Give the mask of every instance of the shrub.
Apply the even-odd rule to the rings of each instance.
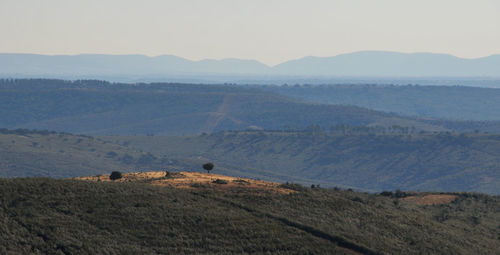
[[[383,191],[379,194],[382,196],[392,197],[393,196],[393,192],[391,191]]]
[[[361,198],[357,196],[353,198],[350,199],[355,202],[364,203],[364,200]]]
[[[235,179],[237,180],[233,180],[233,182],[236,182],[240,184],[250,184],[250,182],[242,179]]]
[[[285,184],[280,184],[280,186],[279,187],[293,190],[298,191],[305,191],[308,189],[300,184],[296,183],[290,183],[286,182]]]
[[[227,184],[229,183],[225,180],[219,179],[217,179],[213,181],[213,183],[218,184]]]
[[[398,189],[397,191],[396,189],[395,196],[397,198],[403,198],[407,196],[408,195],[404,192]]]
[[[114,180],[121,179],[122,177],[122,173],[118,171],[113,171],[110,175],[110,177],[109,178],[114,181]]]

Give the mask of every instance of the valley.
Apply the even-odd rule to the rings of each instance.
[[[494,194],[500,194],[498,173],[500,158],[500,139],[497,135],[475,134],[428,133],[418,134],[370,134],[364,133],[340,134],[327,131],[288,131],[234,131],[232,132],[220,132],[209,135],[174,137],[159,136],[151,137],[111,137],[103,139],[111,141],[127,142],[133,147],[149,152],[153,152],[176,158],[204,158],[217,164],[230,164],[235,169],[240,169],[241,174],[256,177],[254,169],[274,174],[264,178],[281,182],[290,181],[297,181],[308,185],[317,183],[330,187],[336,186],[368,191],[396,190],[447,191],[473,191]]]

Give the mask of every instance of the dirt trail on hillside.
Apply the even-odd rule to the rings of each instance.
[[[225,95],[221,104],[216,111],[217,112],[210,112],[208,118],[203,126],[200,130],[201,132],[208,133],[212,133],[213,131],[226,116],[229,109],[229,101],[231,97],[231,95]]]

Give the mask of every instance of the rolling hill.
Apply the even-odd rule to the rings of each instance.
[[[500,121],[500,89],[457,86],[412,86],[368,85],[320,85],[316,86],[308,85],[298,86],[259,86],[260,89],[303,100],[307,102],[325,104],[352,105],[385,112],[392,112],[407,116],[414,116],[460,121],[472,120],[477,121]]]
[[[58,177],[73,177],[85,174],[89,175],[107,173],[111,171],[128,171],[140,169],[159,169],[163,166],[172,165],[173,161],[136,150],[125,146],[104,141],[94,137],[42,131],[18,130],[8,130],[2,129],[0,133],[0,177],[24,177],[29,176]]]
[[[497,209],[500,205],[498,197],[467,193],[442,194],[402,193],[380,195],[319,188],[307,188],[296,185],[283,185],[281,189],[295,189],[290,194],[246,188],[244,184],[224,189],[224,184],[193,184],[187,188],[176,188],[149,184],[159,180],[154,178],[111,183],[106,181],[57,180],[44,178],[11,179],[0,179],[0,240],[0,253],[61,254],[142,254],[259,253],[288,254],[293,253],[334,254],[494,254],[499,244],[498,227],[500,220]],[[181,173],[165,181],[175,181],[184,178]],[[425,205],[415,201],[427,201],[430,197],[435,202]]]
[[[171,171],[185,170],[186,171],[201,170],[202,165],[209,159],[201,158],[176,157],[157,152],[151,153],[144,152],[139,148],[130,147],[130,141],[125,141],[119,137],[106,137],[106,141],[99,137],[42,131],[18,129],[14,130],[0,129],[0,177],[8,178],[17,177],[42,177],[65,178],[89,175],[104,174],[114,171],[128,172],[133,171],[149,171],[163,169]],[[217,173],[273,180],[281,180],[280,175],[258,169],[250,171],[234,164],[218,163],[216,169]],[[302,181],[297,176],[296,181]]]
[[[320,125],[326,127],[338,124],[358,125],[405,126],[434,131],[441,131],[447,128],[423,122],[413,118],[409,118],[353,106],[312,104],[254,88],[229,85],[163,84],[119,84],[97,81],[25,80],[0,80],[0,126],[6,128],[23,128],[96,135],[144,135],[148,134],[171,135],[206,133],[223,130],[270,129],[281,129],[286,126],[294,128],[304,128],[311,125]]]
[[[319,131],[314,133],[297,131],[246,131],[220,132],[208,135],[171,137],[165,136],[124,136],[94,137],[42,131],[2,130],[0,134],[0,177],[11,177],[43,176],[50,177],[72,177],[108,173],[112,171],[148,171],[161,169],[170,170],[199,171],[203,163],[211,161],[216,164],[215,173],[281,182],[296,182],[308,185],[320,184],[326,187],[336,186],[368,191],[396,190],[455,191],[470,191],[499,194],[500,180],[498,175],[500,139],[497,135],[473,134],[462,135],[447,133],[434,134],[430,133],[404,135],[400,134],[335,134]]]

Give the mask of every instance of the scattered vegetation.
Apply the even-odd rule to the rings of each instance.
[[[500,225],[500,201],[498,197],[474,193],[454,193],[456,199],[449,203],[429,206],[378,195],[321,188],[317,189],[304,188],[297,192],[289,194],[272,193],[258,190],[247,190],[245,186],[216,190],[200,185],[195,189],[177,189],[166,186],[154,186],[141,182],[99,182],[29,178],[25,179],[0,179],[0,253],[5,254],[140,254],[254,253],[343,254],[363,253],[403,254],[494,254],[500,244],[498,229]]]
[[[440,131],[446,123],[429,123],[413,117],[403,117],[395,114],[371,110],[355,106],[343,105],[312,104],[271,92],[262,87],[218,85],[159,83],[145,84],[117,84],[100,81],[85,80],[80,81],[47,80],[41,79],[20,79],[16,80],[0,80],[0,126],[7,128],[21,127],[28,128],[40,128],[75,133],[82,133],[94,135],[175,135],[205,133],[224,130],[244,130],[251,127],[258,129],[280,129],[286,126],[293,128],[303,128],[313,124],[328,127],[340,124],[355,126],[375,125],[413,127],[419,130]],[[448,127],[460,129],[460,123],[455,123]],[[213,113],[220,111],[220,115],[214,118]]]
[[[296,86],[267,86],[262,88],[268,91],[316,103],[352,105],[388,112],[394,112],[412,116],[421,116],[445,119],[485,121],[483,120],[500,120],[500,89],[475,87],[455,86],[421,86],[415,85],[401,86],[379,85],[320,85],[316,86],[310,85]]]
[[[240,184],[251,184],[247,181],[242,179],[237,179],[232,181]]]
[[[0,177],[46,176],[51,177],[71,177],[109,173],[113,171],[129,171],[139,169],[159,169],[171,166],[184,166],[181,160],[170,161],[164,157],[154,156],[136,149],[111,142],[104,141],[98,137],[94,137],[51,132],[27,130],[3,130],[0,135]]]
[[[286,183],[280,185],[280,187],[293,190],[298,191],[305,191],[306,189],[307,188],[302,185],[297,183],[290,183],[286,182]]]

